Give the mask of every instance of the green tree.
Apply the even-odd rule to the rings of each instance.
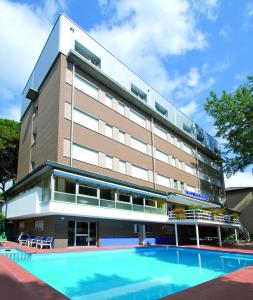
[[[227,175],[230,176],[238,171],[244,171],[246,167],[253,163],[253,76],[249,76],[247,82],[239,86],[235,91],[230,93],[223,91],[220,98],[212,91],[205,104],[205,109],[209,115],[211,115],[215,120],[214,124],[217,130],[216,136],[225,139],[223,157],[224,170]]]
[[[0,189],[4,192],[6,187],[6,183],[10,180],[15,180],[17,171],[18,152],[20,124],[14,120],[4,119],[0,118]]]

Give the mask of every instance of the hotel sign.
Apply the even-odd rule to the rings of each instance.
[[[189,191],[186,190],[185,193],[186,194],[190,196],[191,196],[202,199],[202,200],[209,201],[209,197],[205,195]]]

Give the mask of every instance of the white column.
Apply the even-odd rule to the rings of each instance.
[[[221,234],[221,229],[219,225],[217,228],[218,233],[219,245],[221,247],[222,247],[222,243]]]
[[[197,222],[195,225],[196,235],[197,247],[199,248],[200,247],[199,238],[199,230]]]
[[[235,228],[235,238],[237,244],[238,242],[238,237],[237,228]]]
[[[50,183],[51,195],[51,199],[49,200],[54,201],[54,197],[55,187],[55,179],[54,174],[51,174]]]
[[[179,246],[178,241],[178,236],[177,223],[175,223],[175,234],[176,246]]]

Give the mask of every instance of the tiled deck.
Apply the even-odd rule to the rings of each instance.
[[[207,300],[211,299],[220,300],[253,300],[253,266],[250,266],[199,285],[170,296],[164,298],[162,299],[175,300]],[[46,300],[63,300],[68,298],[52,288],[42,281],[7,258],[3,255],[0,255],[0,299],[17,300],[22,299],[31,300],[35,299]],[[25,246],[20,246],[15,243],[7,242],[4,248],[15,248],[26,251],[30,253],[70,252],[71,251],[87,251],[111,249],[122,249],[136,247],[134,246],[111,247],[89,248],[82,247],[73,249],[74,248],[51,250],[42,250],[34,248],[30,248]],[[237,252],[253,254],[253,245],[221,247],[201,246],[201,249]],[[195,246],[186,246],[188,247],[195,248]]]

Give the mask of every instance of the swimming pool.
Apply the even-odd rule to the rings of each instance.
[[[24,251],[13,248],[7,249],[9,248],[4,248],[6,249],[0,249],[0,254],[16,253],[24,253]]]
[[[120,299],[151,300],[157,299],[180,291],[220,276],[246,266],[253,265],[253,255],[242,254],[214,251],[199,250],[173,247],[161,247],[157,248],[142,248],[118,250],[105,250],[61,253],[39,254],[29,254],[25,259],[16,255],[11,258],[17,263],[71,299],[76,300]]]

